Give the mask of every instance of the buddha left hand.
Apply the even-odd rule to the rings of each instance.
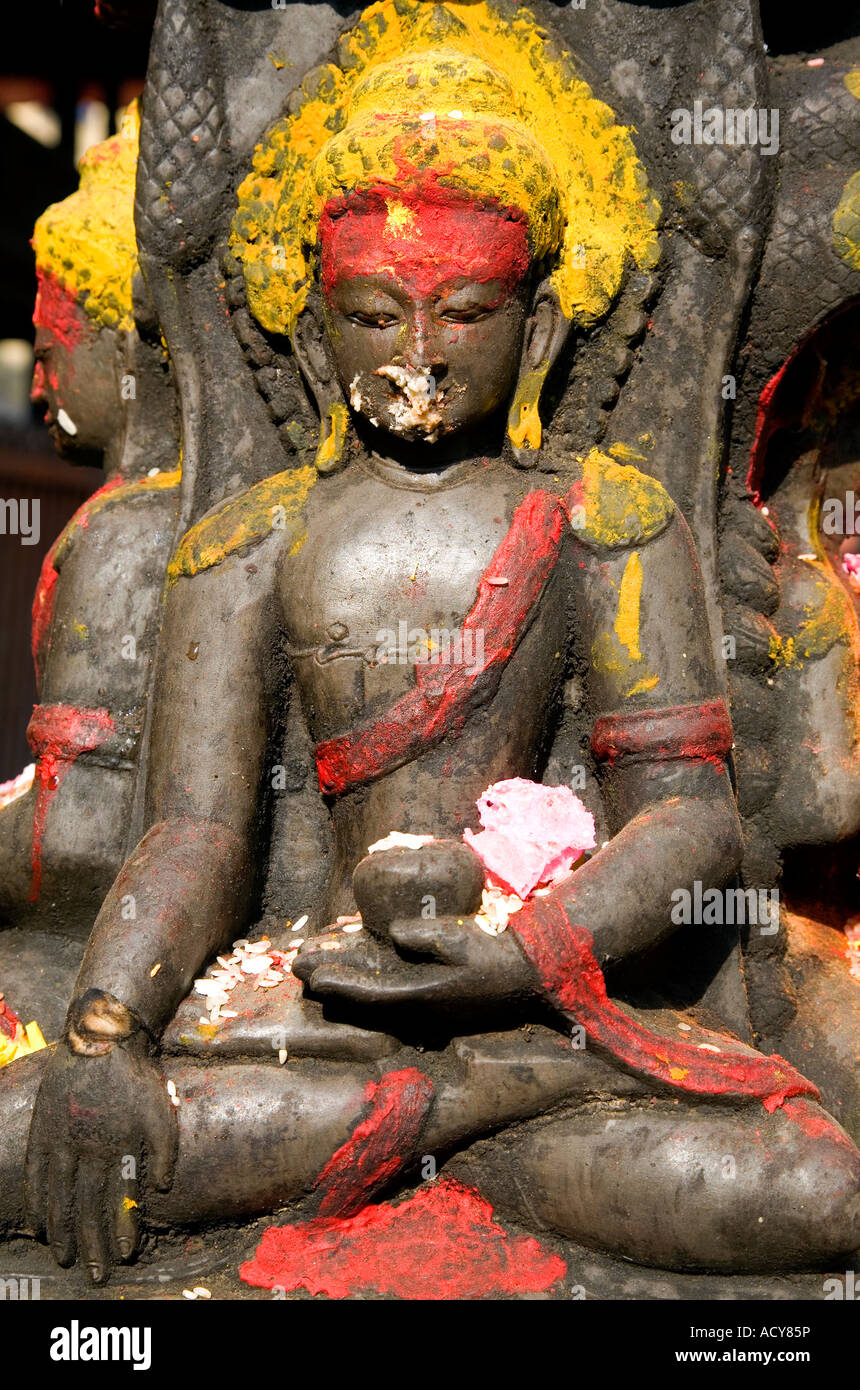
[[[349,942],[349,960],[333,961],[331,952],[318,950],[312,940],[302,949],[292,968],[316,996],[338,996],[369,1005],[409,1005],[448,1006],[469,1003],[514,1003],[538,992],[534,972],[512,931],[492,938],[472,923],[448,916],[431,920],[395,921],[388,930],[397,949],[421,960],[409,960],[381,949],[371,936]]]
[[[47,1065],[35,1104],[28,1149],[28,1192],[34,1233],[46,1233],[58,1265],[69,1266],[76,1256],[87,1265],[92,1283],[104,1283],[115,1260],[131,1260],[139,1239],[140,1172],[145,1167],[147,1182],[163,1191],[170,1185],[178,1144],[178,1122],[149,1038],[139,1021],[112,995],[93,989],[71,1004],[65,1039],[58,1044]]]

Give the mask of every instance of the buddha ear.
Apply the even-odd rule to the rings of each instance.
[[[557,290],[551,278],[547,276],[538,286],[533,297],[530,322],[527,330],[523,356],[531,370],[539,369],[541,363],[547,363],[547,373],[553,367],[567,339],[571,326],[570,321],[563,312]]]
[[[550,278],[546,278],[536,287],[525,335],[519,376],[508,419],[508,436],[518,465],[526,468],[536,466],[542,438],[542,428],[538,406],[544,383],[568,336],[571,323],[562,310],[557,291]]]
[[[318,408],[320,416],[320,435],[316,458],[316,466],[320,472],[334,472],[343,461],[349,417],[331,352],[319,294],[312,291],[294,326],[291,336],[292,349]]]
[[[322,306],[319,295],[312,290],[309,294],[305,305],[298,317],[291,333],[292,348],[307,383],[318,405],[322,399],[327,401],[335,379],[334,364],[329,348]]]

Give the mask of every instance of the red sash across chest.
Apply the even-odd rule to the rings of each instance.
[[[317,745],[316,754],[320,789],[326,794],[339,795],[356,786],[377,779],[462,728],[469,714],[493,696],[507,662],[531,623],[539,597],[557,562],[567,513],[565,500],[545,491],[534,491],[518,506],[509,529],[480,582],[477,600],[463,623],[463,633],[483,632],[483,659],[415,664],[415,685],[380,716],[364,720],[349,733]],[[455,645],[455,650],[472,653],[481,647],[466,641]]]

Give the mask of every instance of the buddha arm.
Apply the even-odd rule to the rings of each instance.
[[[255,553],[253,571],[237,556],[174,585],[167,596],[147,789],[147,833],[130,856],[104,902],[91,935],[76,986],[77,999],[91,989],[113,995],[154,1035],[158,1035],[204,963],[217,948],[240,934],[252,906],[256,881],[254,854],[259,795],[269,731],[267,679],[274,658],[272,565],[261,547]]]
[[[677,512],[657,538],[609,554],[579,547],[586,577],[586,624],[580,635],[586,699],[596,717],[591,743],[601,773],[613,838],[554,895],[569,922],[586,929],[594,939],[594,953],[601,966],[651,946],[671,931],[672,892],[696,881],[719,888],[736,874],[741,857],[741,833],[726,761],[731,743],[730,722],[717,685],[700,575],[689,530]]]

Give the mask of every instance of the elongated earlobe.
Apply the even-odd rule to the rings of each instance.
[[[544,384],[568,336],[570,323],[562,310],[556,289],[550,280],[544,280],[539,286],[534,298],[531,322],[526,338],[519,377],[508,416],[507,432],[516,464],[523,468],[533,468],[538,465],[543,433],[539,407]]]
[[[319,443],[315,461],[317,470],[321,473],[336,472],[343,460],[345,450],[349,417],[346,405],[341,401],[335,401],[329,405],[321,419]]]
[[[315,399],[320,415],[320,434],[315,460],[316,469],[321,473],[335,473],[345,460],[347,452],[350,416],[339,385],[326,341],[324,320],[318,298],[311,296],[293,331],[291,340],[294,354],[306,381]]]
[[[532,467],[536,465],[542,439],[542,428],[539,410],[540,397],[549,368],[548,364],[543,364],[538,368],[525,372],[519,380],[509,413],[507,431],[518,465],[522,467]]]

